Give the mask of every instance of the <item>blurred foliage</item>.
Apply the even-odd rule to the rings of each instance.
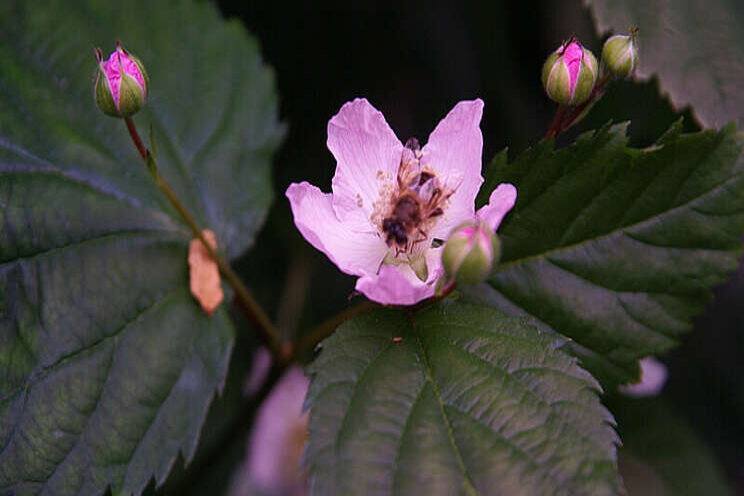
[[[677,107],[691,105],[695,114],[706,127],[720,127],[732,121],[744,126],[744,93],[740,90],[744,84],[744,4],[736,0],[585,0],[585,4],[590,5],[600,34],[627,32],[630,27],[639,27],[639,42],[642,52],[639,60],[638,75],[644,78],[656,75],[661,82],[663,92],[668,94]]]
[[[710,495],[723,496],[731,493],[722,470],[709,448],[685,419],[661,398],[650,398],[638,399],[614,395],[607,399],[608,406],[613,412],[623,444],[619,451],[620,470],[630,496],[706,496]]]

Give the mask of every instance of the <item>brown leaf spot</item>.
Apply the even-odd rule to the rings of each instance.
[[[219,271],[217,264],[209,255],[201,240],[196,238],[190,241],[188,260],[190,271],[190,291],[206,313],[210,316],[223,300],[224,296],[221,286]],[[213,249],[217,248],[216,236],[213,231],[206,229],[202,233]]]

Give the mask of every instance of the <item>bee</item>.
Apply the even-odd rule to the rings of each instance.
[[[382,228],[387,246],[396,248],[396,255],[402,252],[411,252],[417,244],[428,239],[427,229],[433,225],[432,221],[444,213],[443,207],[455,190],[446,188],[432,169],[419,165],[422,154],[418,140],[411,138],[406,143],[397,174],[397,187],[391,199],[388,212],[382,221]]]

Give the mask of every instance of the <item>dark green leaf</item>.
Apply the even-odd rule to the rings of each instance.
[[[728,0],[693,0],[675,1],[651,0],[584,0],[592,9],[599,33],[627,33],[628,27],[640,27],[639,77],[648,77],[657,74],[664,89],[679,108],[689,105],[704,126],[716,127],[733,120],[744,126],[744,92],[740,91],[744,84],[744,6],[739,2]]]
[[[723,496],[731,493],[722,471],[713,454],[692,428],[664,401],[658,398],[648,399],[616,398],[610,403],[618,421],[618,428],[623,440],[623,446],[619,451],[621,472],[630,495],[647,496],[657,495],[702,496],[714,495]]]
[[[581,136],[574,145],[554,152],[552,141],[547,139],[509,164],[499,159],[489,171],[490,183],[514,182],[519,193],[515,208],[498,230],[503,243],[503,260],[489,283],[469,293],[474,298],[511,314],[531,316],[535,321],[570,338],[567,346],[582,359],[583,365],[608,386],[638,379],[637,359],[670,349],[679,334],[691,328],[690,318],[699,312],[710,298],[710,290],[736,268],[744,222],[744,138],[731,126],[722,130],[680,136],[677,124],[653,147],[641,150],[626,148],[625,124]]]
[[[597,382],[576,365],[576,361],[556,348],[555,338],[525,324],[521,319],[507,317],[495,310],[456,303],[443,303],[417,314],[383,309],[345,323],[322,346],[322,351],[309,370],[313,377],[306,403],[311,407],[310,438],[305,457],[311,469],[313,494],[425,494],[526,494],[615,494],[619,487],[615,454],[616,436],[611,426],[612,418],[597,399]]]
[[[190,232],[152,181],[128,137],[123,121],[101,115],[92,99],[92,77],[95,65],[91,46],[98,43],[110,52],[117,37],[146,63],[152,88],[146,110],[134,117],[144,138],[151,122],[159,150],[161,171],[203,226],[215,230],[220,246],[233,258],[250,245],[271,201],[269,160],[281,133],[271,73],[262,65],[256,44],[236,23],[224,24],[209,3],[128,1],[124,2],[13,1],[0,4],[0,333],[0,492],[16,494],[101,494],[109,484],[114,493],[139,493],[153,476],[161,484],[179,452],[188,461],[194,453],[200,429],[211,400],[224,381],[234,330],[223,309],[208,319],[189,295],[186,256]]]

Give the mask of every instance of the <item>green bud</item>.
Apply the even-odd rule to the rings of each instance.
[[[455,229],[447,241],[442,254],[442,261],[444,269],[448,276],[455,279],[459,284],[472,285],[483,282],[491,272],[493,265],[500,257],[500,242],[492,230],[486,224],[479,222],[468,222]]]
[[[572,39],[549,56],[543,65],[542,74],[542,82],[548,96],[559,104],[568,105],[578,105],[585,102],[590,96],[597,80],[598,70],[596,58],[589,50],[581,46],[578,41]]]
[[[626,78],[632,75],[637,67],[638,61],[637,45],[634,32],[629,35],[615,35],[609,38],[605,43],[602,50],[602,68],[617,78]]]

